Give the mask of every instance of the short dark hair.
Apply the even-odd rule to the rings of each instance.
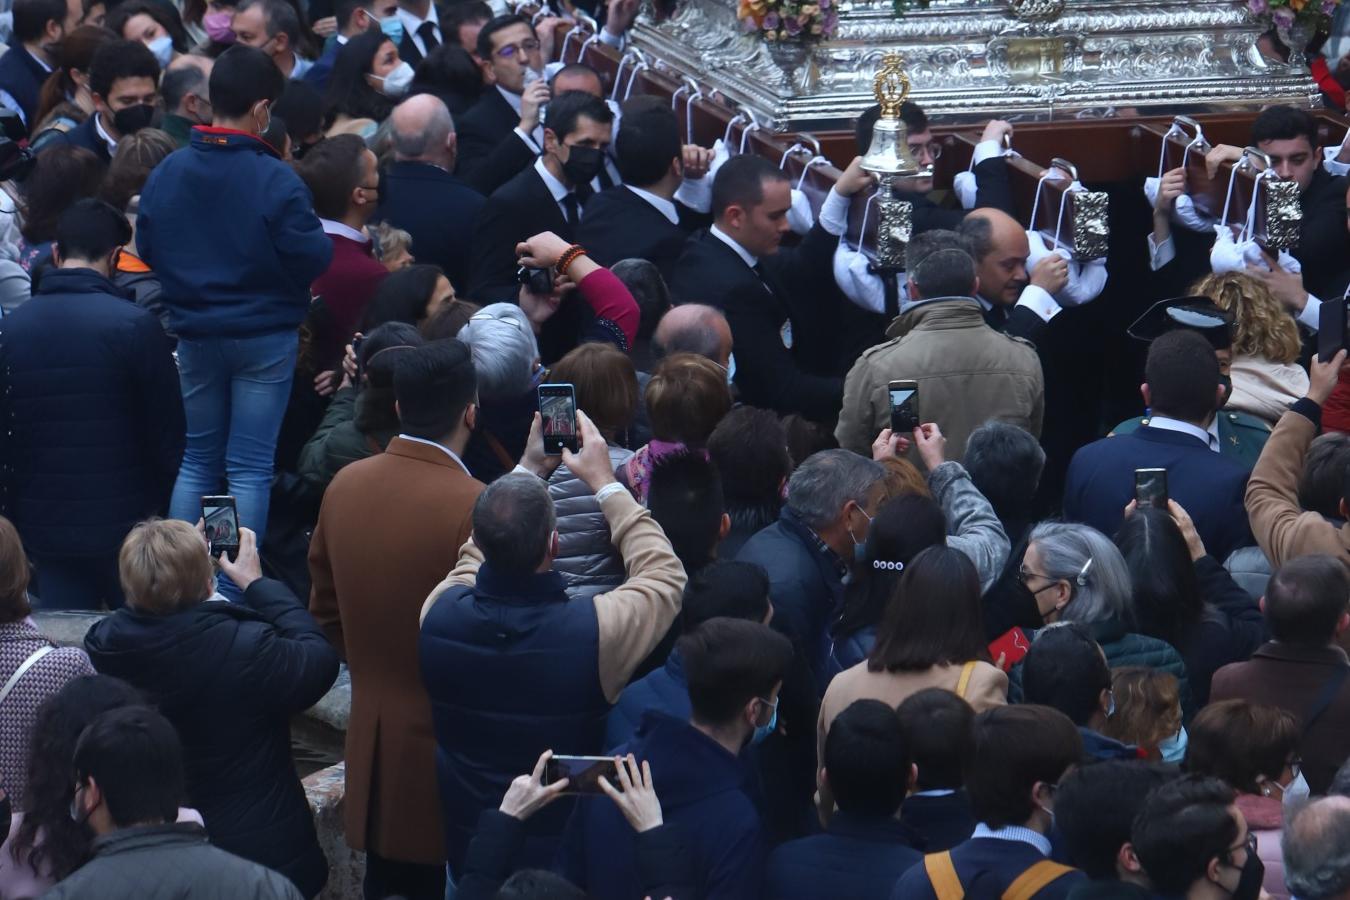
[[[548,104],[547,119],[544,127],[553,133],[560,143],[578,129],[581,118],[585,117],[599,124],[611,124],[613,120],[613,113],[602,99],[586,92],[578,91],[566,91],[553,97]]]
[[[1025,429],[1013,424],[991,419],[975,429],[967,440],[963,462],[975,486],[989,501],[1000,518],[1007,519],[1021,515],[1029,517],[1046,460],[1046,455],[1037,438]]]
[[[764,568],[752,563],[730,560],[715,560],[690,575],[684,593],[681,614],[684,632],[690,632],[709,619],[723,617],[763,623],[770,608],[770,583]]]
[[[1274,638],[1284,643],[1322,647],[1334,640],[1337,625],[1347,610],[1347,597],[1350,593],[1350,578],[1343,563],[1330,555],[1309,555],[1289,561],[1277,570],[1267,584],[1264,600],[1265,617]]]
[[[459,44],[458,30],[462,25],[474,23],[489,23],[493,17],[491,7],[481,0],[462,0],[449,6],[442,21],[442,31],[447,43]],[[462,48],[467,50],[473,48]]]
[[[239,118],[246,114],[259,101],[274,101],[281,96],[285,87],[285,78],[269,56],[257,48],[236,43],[224,51],[215,61],[209,79],[209,100],[216,116],[227,118]]]
[[[1211,777],[1189,775],[1160,785],[1149,794],[1131,829],[1131,841],[1138,857],[1149,877],[1154,894],[1183,896],[1193,883],[1204,876],[1211,860],[1226,857],[1238,838],[1239,826],[1230,809],[1236,799],[1233,789],[1222,781]]]
[[[825,740],[822,762],[831,791],[840,811],[850,814],[883,817],[895,815],[909,788],[911,761],[909,749],[896,711],[884,702],[873,699],[860,699],[849,705],[832,720]]]
[[[1132,825],[1148,794],[1173,776],[1166,767],[1137,760],[1106,760],[1074,769],[1061,782],[1055,798],[1055,815],[1057,827],[1065,843],[1070,862],[1092,879],[1115,879],[1117,875],[1116,862],[1120,848],[1130,841]]]
[[[905,260],[909,279],[923,299],[958,296],[973,295],[976,276],[975,263],[966,240],[956,232],[942,229],[934,229],[913,236],[906,249]]]
[[[414,325],[421,323],[426,318],[426,309],[436,289],[438,280],[445,275],[438,266],[427,264],[415,264],[391,273],[381,280],[362,317],[360,330],[365,333],[385,322],[399,321]]]
[[[867,664],[870,671],[922,671],[937,665],[960,665],[972,660],[988,660],[982,619],[980,578],[966,554],[941,544],[923,549],[904,570],[896,592],[905,602],[889,604],[883,614]]]
[[[354,190],[361,185],[364,174],[363,162],[367,149],[365,141],[356,134],[339,134],[320,141],[295,164],[295,169],[312,194],[314,211],[320,218],[339,221],[347,212]]]
[[[311,85],[302,81],[290,80],[285,83],[284,91],[274,101],[271,108],[272,115],[284,119],[286,126],[286,131],[297,148],[304,141],[322,132],[323,101],[318,91]]]
[[[208,81],[207,73],[198,65],[182,65],[178,69],[166,71],[160,85],[160,92],[166,110],[171,112],[177,109],[188,95],[206,93]]]
[[[786,447],[786,433],[777,415],[770,411],[750,406],[740,406],[727,412],[707,440],[707,449],[723,478],[724,498],[729,511],[741,507],[772,506],[775,510],[782,502],[782,485],[792,472],[792,462]]]
[[[285,0],[241,0],[236,11],[242,11],[254,7],[260,7],[263,16],[266,32],[269,38],[279,34],[286,34],[291,50],[297,50],[301,39],[301,24],[297,9]]]
[[[47,23],[53,21],[63,25],[68,10],[65,0],[15,0],[12,10],[13,18],[13,36],[19,42],[30,42],[40,38],[43,34]],[[30,123],[31,127],[38,123]]]
[[[659,182],[670,170],[671,162],[682,156],[682,142],[679,126],[674,112],[668,104],[656,97],[636,97],[624,104],[619,128],[615,140],[616,165],[625,183],[641,187]]]
[[[1025,701],[1058,709],[1079,726],[1086,726],[1095,712],[1100,709],[1100,693],[1111,688],[1110,671],[1097,643],[1080,623],[1069,623],[1042,630],[1032,644],[1023,663],[1022,683]]]
[[[141,824],[171,823],[177,820],[177,810],[185,792],[181,744],[173,725],[159,713],[145,706],[130,706],[103,712],[85,728],[76,745],[73,765],[79,783],[94,780],[101,792],[112,822],[120,828]]]
[[[939,688],[928,688],[913,694],[900,704],[897,711],[905,741],[917,770],[916,790],[960,789],[964,783],[964,773],[974,752],[973,730],[975,713],[969,703],[951,691]]]
[[[1274,780],[1279,778],[1298,750],[1302,732],[1298,717],[1277,707],[1236,699],[1212,703],[1201,710],[1188,725],[1188,744],[1185,766],[1187,772],[1220,778],[1240,793],[1254,794],[1260,791],[1259,779]]]
[[[621,259],[608,268],[628,288],[639,308],[640,318],[637,333],[638,341],[650,340],[662,316],[671,308],[670,291],[660,270],[653,262],[640,258]]]
[[[411,436],[433,440],[441,438],[454,430],[477,393],[477,380],[469,347],[455,339],[429,342],[406,353],[400,353],[394,376],[394,388],[399,407],[403,430]]]
[[[1276,140],[1290,140],[1302,137],[1307,139],[1311,148],[1319,147],[1319,142],[1316,122],[1308,111],[1285,105],[1276,105],[1265,108],[1252,123],[1250,143],[1255,146],[1267,141]]]
[[[766,698],[784,678],[793,657],[792,641],[767,626],[739,619],[713,618],[681,637],[676,645],[686,672],[688,689],[694,719],[704,724],[721,725],[734,721],[751,698]]]
[[[344,31],[348,26],[354,13],[359,9],[371,10],[374,4],[373,0],[339,0],[334,6],[334,12],[338,31]]]
[[[89,73],[90,91],[106,99],[116,81],[126,78],[145,77],[157,83],[160,73],[160,67],[153,53],[140,41],[114,40],[101,45],[96,51],[90,64]]]
[[[553,73],[549,80],[549,88],[556,90],[556,82],[560,78],[588,77],[594,79],[599,90],[603,93],[603,80],[596,68],[581,62],[565,63]]]
[[[132,230],[124,215],[106,202],[91,198],[85,198],[77,201],[60,216],[56,230],[56,243],[62,259],[99,260],[108,256],[115,249],[128,243],[132,236]]]
[[[855,126],[855,138],[858,154],[866,154],[870,147],[875,124],[880,117],[880,106],[874,104],[861,113]],[[900,117],[909,133],[921,133],[929,130],[929,121],[925,112],[918,104],[912,101],[905,101],[901,106]]]
[[[647,504],[652,516],[665,532],[687,573],[697,572],[713,560],[720,537],[720,528],[724,511],[721,480],[716,468],[703,454],[687,452],[664,457],[653,466],[649,486]]]
[[[720,167],[715,175],[712,190],[712,212],[715,219],[720,219],[732,204],[749,210],[764,201],[764,182],[786,182],[790,180],[784,172],[767,159],[747,153],[733,157]]]
[[[492,18],[481,28],[476,41],[476,55],[485,62],[490,60],[493,50],[492,38],[495,33],[505,28],[515,25],[525,25],[529,27],[532,34],[535,34],[535,29],[529,18],[518,14],[507,14]]]
[[[556,513],[544,482],[532,475],[508,474],[492,482],[477,499],[472,514],[474,542],[482,552],[486,563],[501,572],[519,574],[533,572],[544,558],[556,524]]]
[[[1078,729],[1063,713],[1048,707],[1033,705],[998,706],[979,714],[973,725],[974,749],[965,773],[965,784],[975,818],[995,829],[1027,823],[1035,810],[1031,795],[1037,781],[1055,785],[1069,767],[1079,762],[1082,756],[1082,740]]]
[[[1339,503],[1350,494],[1347,488],[1347,480],[1350,476],[1350,435],[1342,432],[1327,432],[1314,439],[1305,454],[1303,468],[1298,487],[1298,502],[1302,509],[1316,512],[1328,518],[1341,518]]]
[[[1215,410],[1216,393],[1219,383],[1219,365],[1213,348],[1203,336],[1188,329],[1176,329],[1163,334],[1150,344],[1145,367],[1145,379],[1150,389],[1152,414],[1177,418],[1189,422],[1204,422]]]

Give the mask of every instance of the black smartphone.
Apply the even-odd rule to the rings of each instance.
[[[239,525],[234,496],[225,495],[210,495],[202,497],[202,515],[205,527],[205,534],[212,557],[217,558],[222,552],[227,554],[231,562],[236,559],[239,548]]]
[[[1157,508],[1166,511],[1168,506],[1167,470],[1162,468],[1141,468],[1135,470],[1135,497],[1138,508]]]
[[[527,287],[531,293],[538,295],[548,295],[552,293],[554,285],[553,274],[550,269],[519,266],[517,273],[517,282]]]
[[[615,789],[623,791],[617,775],[617,765],[614,757],[572,756],[562,756],[554,755],[547,761],[543,778],[543,784],[548,785],[566,778],[570,780],[565,794],[601,794],[602,790],[599,784],[599,777],[604,776]]]
[[[542,419],[544,449],[546,454],[557,455],[565,448],[574,453],[578,452],[580,446],[577,431],[577,410],[574,387],[570,384],[541,384],[538,388],[538,404]]]
[[[1347,306],[1350,306],[1350,291],[1347,296],[1323,303],[1320,308],[1317,341],[1319,359],[1323,362],[1329,362],[1343,348],[1347,347]]]
[[[921,425],[918,410],[918,386],[916,381],[910,380],[889,381],[888,387],[891,415],[891,430],[898,435],[908,435]]]

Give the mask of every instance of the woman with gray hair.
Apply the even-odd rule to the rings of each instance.
[[[1109,667],[1144,666],[1173,674],[1179,681],[1184,718],[1189,719],[1194,712],[1184,663],[1178,651],[1165,641],[1132,631],[1136,622],[1129,571],[1119,550],[1104,534],[1086,525],[1044,521],[1033,529],[1018,574],[1021,584],[1029,591],[1044,622],[1049,626],[1063,621],[1084,624],[1104,651]],[[1013,671],[1010,698],[1020,699],[1020,666]]]
[[[478,381],[478,423],[464,455],[465,464],[478,480],[489,483],[512,469],[524,451],[533,415],[537,408],[535,391],[542,372],[537,341],[528,318],[519,306],[508,303],[495,303],[487,306],[471,317],[457,337],[470,348]]]

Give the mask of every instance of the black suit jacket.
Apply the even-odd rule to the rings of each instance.
[[[657,266],[668,282],[691,231],[710,223],[709,218],[677,202],[678,224],[672,223],[650,203],[626,187],[620,186],[594,195],[586,204],[586,214],[578,233],[578,242],[585,246],[591,258],[606,268],[623,259],[632,258],[647,259]]]
[[[1031,310],[1023,306],[1003,307],[996,304],[982,314],[986,322],[994,330],[1027,340],[1032,343],[1039,345],[1049,327],[1049,323],[1043,320]]]
[[[458,160],[456,174],[474,189],[488,196],[531,164],[537,155],[514,131],[521,117],[495,86],[487,85],[474,105],[457,122],[458,146]]]
[[[95,128],[96,113],[89,116],[77,126],[59,135],[58,140],[71,145],[82,147],[91,151],[106,165],[111,161],[111,155],[107,143],[100,137]]]
[[[977,185],[976,208],[994,208],[1004,211],[1015,218],[1019,218],[1013,199],[1006,157],[995,157],[983,161],[973,169]],[[936,229],[956,229],[970,211],[960,208],[948,208],[935,204],[925,196],[915,198],[909,197],[914,204],[913,217],[913,229],[915,234]]]
[[[722,309],[733,333],[737,367],[735,382],[745,403],[785,413],[799,413],[815,422],[830,423],[836,419],[842,402],[843,378],[823,373],[832,371],[838,306],[832,278],[832,257],[838,239],[816,225],[801,244],[761,260],[769,286],[729,247],[706,229],[690,237],[675,267],[670,289],[677,302],[702,302]],[[793,347],[785,346],[783,325],[790,321]]]
[[[534,167],[530,166],[505,183],[487,199],[474,224],[469,282],[472,299],[477,303],[515,302],[518,296],[516,245],[539,232],[550,231],[569,241],[574,240],[574,234],[556,201]]]
[[[439,265],[456,288],[468,288],[470,272],[470,254],[474,225],[487,199],[454,176],[435,166],[419,162],[397,162],[388,169],[381,183],[381,203],[374,217],[409,232],[413,241],[411,251],[417,262]]]
[[[1335,299],[1337,285],[1344,286],[1350,245],[1346,227],[1346,192],[1350,178],[1332,176],[1319,165],[1307,190],[1301,195],[1302,221],[1299,246],[1291,252],[1301,262],[1305,289],[1323,300]]]
[[[425,56],[417,47],[414,41],[412,32],[405,28],[404,34],[399,46],[399,56],[402,61],[406,61],[415,69]],[[454,38],[447,34],[444,25],[448,15],[446,8],[440,4],[435,4],[438,26],[441,36],[441,45]],[[474,48],[468,48],[470,52]]]

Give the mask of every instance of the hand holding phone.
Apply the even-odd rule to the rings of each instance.
[[[600,782],[602,775],[613,786],[621,786],[615,757],[577,756],[555,755],[547,760],[544,768],[542,784],[546,786],[553,785],[566,780],[568,785],[560,792],[568,794],[599,794],[603,792]]]
[[[580,447],[577,429],[577,410],[574,387],[570,384],[541,384],[538,388],[538,403],[543,422],[543,442],[545,453],[551,455],[560,455],[564,448],[576,453]]]
[[[1156,508],[1168,511],[1167,469],[1163,468],[1141,468],[1135,470],[1135,497],[1138,509]]]
[[[920,424],[918,401],[918,386],[915,380],[897,380],[888,382],[888,391],[891,414],[891,429],[894,434],[907,435],[913,432]]]
[[[225,495],[208,495],[201,498],[204,533],[211,556],[215,558],[224,552],[231,561],[236,559],[240,548],[240,530],[234,496]]]
[[[565,777],[549,783],[545,781],[545,770],[552,757],[552,750],[546,750],[539,758],[531,774],[517,776],[511,783],[499,807],[499,811],[519,820],[524,821],[562,794],[569,784]]]

